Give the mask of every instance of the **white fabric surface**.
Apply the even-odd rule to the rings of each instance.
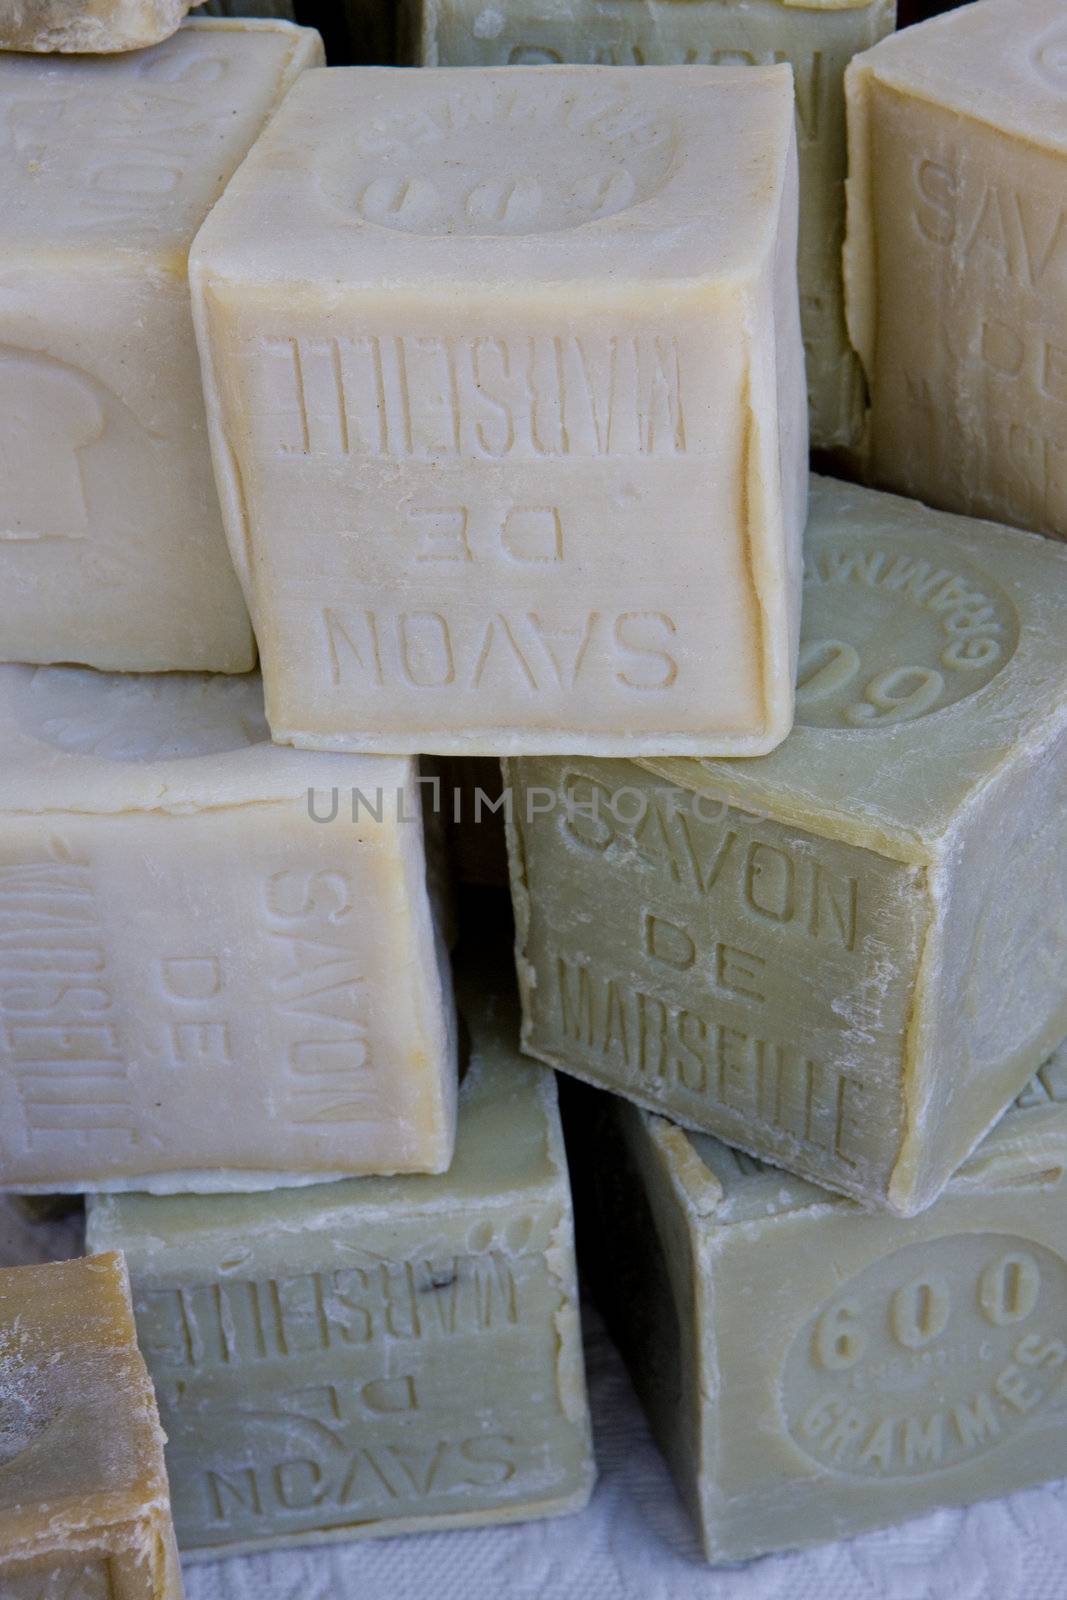
[[[735,1568],[709,1569],[703,1562],[662,1460],[653,1445],[621,1363],[594,1314],[585,1313],[587,1360],[600,1480],[591,1505],[582,1515],[511,1527],[359,1542],[312,1551],[293,1550],[187,1567],[187,1600],[1067,1600],[1067,1481],[962,1511],[941,1512],[892,1530],[798,1554],[764,1559]],[[0,1266],[79,1254],[82,1245],[78,1222],[30,1224],[0,1196]]]

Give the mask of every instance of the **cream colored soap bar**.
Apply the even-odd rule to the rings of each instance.
[[[176,31],[195,0],[0,0],[0,50],[24,52],[102,53],[137,50],[160,43]]]
[[[257,678],[109,677],[77,669],[0,668],[0,1188],[27,1191],[260,1188],[351,1173],[444,1170],[452,1153],[456,1062],[450,984],[429,895],[414,765],[404,760],[316,756],[281,750],[269,743]]]
[[[807,362],[811,440],[815,448],[832,449],[857,443],[862,426],[862,377],[845,329],[840,260],[845,218],[845,118],[843,75],[851,56],[868,48],[894,27],[895,0],[753,0],[513,0],[510,4],[487,7],[483,0],[407,0],[408,48],[420,62],[433,66],[574,62],[632,66],[657,64],[756,65],[789,62],[795,75],[800,182],[799,265],[802,321]]]
[[[908,1222],[863,1213],[854,1205],[615,1099],[600,1095],[585,1142],[588,1209],[579,1208],[583,1259],[684,1500],[699,1528],[709,1561],[727,1561],[846,1537],[947,1506],[988,1499],[1063,1475],[1067,1451],[1067,1259],[1067,1055],[1061,1052],[967,1162],[929,1213]]]
[[[611,763],[577,759],[512,763],[512,869],[525,1007],[524,1046],[535,1055],[830,1187],[906,1215],[926,1207],[1067,1029],[1067,551],[1046,540],[943,514],[888,496],[813,479],[796,728],[781,749],[761,761]]]
[[[121,1243],[131,1262],[139,1331],[163,1410],[177,1525],[184,1553],[197,1555],[533,1518],[580,1509],[589,1497],[593,1468],[582,1362],[569,1190],[553,1080],[516,1054],[517,1018],[509,1007],[483,1005],[470,1018],[474,1051],[462,1086],[456,1160],[447,1176],[353,1182],[275,1194],[206,1199],[129,1196],[92,1203],[88,1233],[95,1247]]]
[[[855,61],[848,78],[850,167],[846,270],[849,325],[870,385],[869,470],[874,481],[937,505],[1067,538],[1067,335],[1067,201],[1067,22],[1061,0],[982,0],[903,32]]]
[[[106,1254],[87,1259],[0,1271],[0,1595],[5,1600],[181,1600],[182,1588],[171,1519],[161,1430],[151,1383],[137,1346],[126,1268],[120,1255]]]
[[[112,670],[246,670],[255,663],[251,628],[226,546],[209,452],[186,269],[187,250],[195,232],[287,87],[321,52],[317,34],[282,23],[196,21],[153,50],[101,61],[0,57],[0,123],[6,131],[0,277],[0,661],[77,662]]]
[[[216,461],[231,544],[257,626],[272,734],[283,744],[387,752],[764,752],[791,726],[806,434],[795,268],[796,172],[789,70],[559,68],[378,72],[330,68],[298,84],[196,239],[191,269]]]

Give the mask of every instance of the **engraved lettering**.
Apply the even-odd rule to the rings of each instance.
[[[252,376],[279,458],[443,460],[668,457],[688,452],[684,365],[676,338],[650,334],[532,336],[507,340],[487,334],[452,338],[392,337],[371,333],[338,339],[308,338],[263,339],[251,347]],[[545,529],[536,536],[540,560]],[[522,535],[503,544],[523,543]]]
[[[794,1339],[783,1370],[783,1394],[793,1436],[815,1458],[852,1477],[889,1480],[960,1465],[994,1446],[1012,1430],[1022,1428],[1054,1394],[1067,1354],[1067,1342],[1048,1330],[1067,1321],[1067,1263],[1045,1247],[994,1235],[966,1234],[925,1239],[874,1261],[838,1289]]]

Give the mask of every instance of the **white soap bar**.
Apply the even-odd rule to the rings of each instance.
[[[186,269],[187,251],[196,230],[290,83],[308,63],[322,59],[318,34],[282,22],[195,21],[151,51],[102,59],[0,57],[0,124],[5,129],[4,196],[0,225],[0,661],[81,662],[101,669],[245,671],[254,664],[254,644],[241,593],[228,556],[211,466]]]
[[[281,743],[389,752],[763,753],[782,740],[791,725],[806,476],[806,414],[795,263],[797,182],[789,69],[554,68],[380,71],[335,69],[304,75],[198,235],[190,265],[215,454],[230,539],[257,628],[272,732]]]
[[[428,892],[414,763],[404,760],[318,756],[277,749],[268,741],[257,677],[111,677],[75,669],[0,668],[0,1188],[27,1191],[235,1189],[353,1174],[446,1170],[454,1138],[455,1042],[447,967]]]
[[[850,166],[846,267],[848,320],[870,382],[869,474],[874,481],[936,506],[1067,538],[1067,333],[1067,23],[1062,0],[983,0],[904,31],[856,59],[848,75]]]
[[[427,66],[477,66],[563,62],[616,65],[764,65],[788,61],[795,77],[800,180],[799,270],[812,445],[831,450],[857,443],[862,424],[862,373],[846,334],[841,278],[841,255],[845,215],[845,123],[843,75],[851,56],[869,47],[894,26],[895,0],[738,0],[513,0],[506,6],[486,7],[482,0],[401,0],[407,51]]]

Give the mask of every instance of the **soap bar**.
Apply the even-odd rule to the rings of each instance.
[[[282,23],[193,21],[156,49],[105,59],[0,58],[0,119],[5,131],[5,196],[0,231],[0,661],[75,662],[113,670],[246,670],[254,664],[254,643],[238,582],[228,555],[210,457],[186,268],[190,240],[283,93],[305,65],[322,57],[317,34]]]
[[[874,481],[942,507],[1067,537],[1067,455],[1062,428],[1067,395],[1067,204],[1067,23],[1060,0],[982,0],[898,34],[855,60],[848,77],[850,168],[846,265],[848,322],[870,384],[868,470]]]
[[[117,1188],[226,1189],[372,1172],[444,1170],[452,1152],[456,1064],[450,983],[428,888],[416,775],[410,760],[309,755],[275,748],[269,741],[256,677],[111,676],[75,669],[0,668],[0,1188],[43,1193]]]
[[[456,1157],[448,1176],[361,1180],[267,1195],[196,1198],[111,1197],[92,1201],[88,1235],[95,1248],[121,1246],[129,1255],[140,1338],[155,1382],[166,1429],[176,1523],[185,1556],[217,1555],[281,1545],[526,1519],[580,1509],[588,1501],[593,1471],[581,1352],[570,1196],[553,1079],[516,1054],[517,1019],[510,1006],[484,1004],[471,1015],[472,1054],[462,1087]]]
[[[173,35],[196,0],[0,0],[0,50],[43,53],[58,52],[125,52],[155,45]]]
[[[281,743],[390,753],[761,752],[781,741],[791,722],[806,476],[806,421],[795,270],[796,172],[789,70],[558,68],[375,71],[329,68],[298,83],[199,234],[190,264],[216,464],[231,543],[257,628],[272,735]]]
[[[149,1377],[137,1347],[127,1274],[121,1255],[105,1254],[87,1259],[0,1271],[0,1593],[4,1600],[181,1600],[182,1587],[171,1520],[162,1433]]]
[[[539,1057],[820,1183],[905,1215],[924,1208],[1067,1030],[1067,550],[1047,540],[931,511],[912,502],[815,478],[808,531],[797,728],[779,750],[759,761],[610,763],[579,759],[509,763],[512,874],[525,1005],[524,1047]]]
[[[801,7],[789,0],[551,0],[520,0],[488,8],[482,0],[407,0],[408,48],[427,66],[480,66],[546,62],[573,62],[631,66],[656,64],[755,65],[789,62],[795,77],[800,180],[799,271],[812,446],[829,450],[858,443],[863,415],[861,368],[847,340],[840,263],[845,221],[845,132],[844,71],[852,56],[872,45],[893,28],[895,0],[814,0]]]
[[[585,1129],[583,1176],[590,1192],[578,1195],[581,1256],[710,1561],[725,1562],[846,1537],[944,1507],[995,1497],[1063,1475],[1067,1446],[1067,1267],[1063,1247],[1067,1216],[1067,1060],[1062,1053],[966,1163],[930,1212],[908,1221],[863,1212],[854,1204],[602,1094]]]

